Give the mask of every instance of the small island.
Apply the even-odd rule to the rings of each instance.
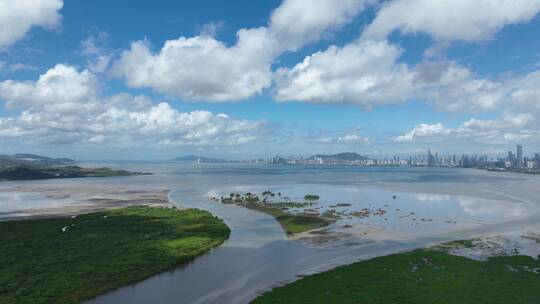
[[[0,303],[8,304],[45,303],[79,303],[121,286],[134,283],[187,262],[225,241],[231,232],[224,222],[205,211],[192,209],[186,210],[158,207],[134,206],[102,212],[86,214],[70,217],[10,221],[0,222],[0,270]]]
[[[261,198],[256,194],[248,192],[243,195],[239,193],[230,193],[228,197],[212,198],[215,201],[219,201],[225,204],[235,204],[239,206],[265,213],[272,216],[278,221],[285,231],[288,236],[313,230],[322,228],[327,226],[334,222],[333,218],[305,212],[299,213],[290,213],[286,211],[292,208],[303,208],[316,204],[313,199],[306,199],[306,202],[294,202],[290,201],[285,197],[281,199],[284,201],[274,202],[270,202],[269,199],[277,195],[268,190],[262,193]],[[319,196],[313,195],[305,195],[311,198]],[[278,193],[278,197],[281,197],[281,193]]]

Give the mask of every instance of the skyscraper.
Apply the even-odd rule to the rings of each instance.
[[[427,166],[429,167],[434,166],[435,163],[433,155],[432,156],[431,151],[432,150],[428,149],[427,156]]]
[[[520,169],[523,167],[523,147],[521,145],[517,145],[517,155],[516,166],[519,170]]]

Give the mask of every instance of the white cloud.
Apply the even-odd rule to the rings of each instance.
[[[294,100],[321,103],[351,103],[360,105],[368,108],[375,104],[393,103],[406,101],[414,88],[414,76],[405,64],[396,63],[403,50],[383,40],[360,40],[342,47],[332,46],[327,49],[307,57],[292,69],[283,68],[277,71],[277,81],[278,87],[276,98],[281,101],[287,101]]]
[[[441,123],[433,124],[420,124],[410,131],[395,138],[395,142],[406,143],[416,143],[437,142],[449,145],[460,143],[464,143],[469,145],[473,143],[478,143],[490,145],[496,144],[503,145],[511,144],[527,140],[533,140],[540,136],[540,132],[538,128],[536,118],[530,113],[513,114],[508,113],[501,118],[490,120],[486,120],[470,119],[464,122],[456,128],[445,128]]]
[[[102,46],[108,38],[108,34],[105,32],[100,32],[95,35],[91,35],[87,38],[81,42],[82,54],[90,58],[87,61],[87,66],[89,70],[95,73],[102,73],[109,68],[110,63],[112,62],[113,57],[112,53]]]
[[[416,66],[417,78],[416,84],[417,90],[415,97],[425,100],[442,110],[454,112],[493,110],[502,109],[517,112],[533,111],[540,114],[540,71],[534,71],[525,75],[493,80],[476,76],[468,69],[451,62],[426,62]]]
[[[422,124],[418,125],[411,131],[399,136],[395,140],[398,142],[411,142],[420,137],[428,137],[442,135],[448,135],[450,132],[450,130],[445,129],[443,125],[439,123],[431,125],[429,124]]]
[[[396,0],[387,2],[378,13],[375,19],[365,31],[365,36],[376,37],[385,37],[394,30],[399,30],[403,33],[410,34],[421,32],[431,35],[437,39],[449,41],[454,40],[475,41],[488,39],[496,32],[506,25],[529,21],[540,11],[540,2],[536,0],[454,0],[450,1],[442,0]]]
[[[158,52],[153,52],[146,41],[133,42],[130,49],[123,52],[113,68],[115,75],[124,78],[128,86],[137,88],[149,87],[163,94],[179,97],[186,100],[220,101],[241,100],[260,93],[272,83],[271,65],[277,57],[285,51],[297,49],[304,44],[318,40],[326,33],[339,27],[352,20],[371,0],[344,0],[339,2],[328,0],[307,1],[303,0],[286,0],[273,13],[267,27],[240,29],[237,33],[237,40],[234,45],[229,46],[207,34],[189,38],[183,37],[173,40],[168,40]]]
[[[206,23],[201,26],[199,30],[200,34],[200,36],[206,36],[215,37],[218,31],[222,29],[224,27],[225,23],[222,21],[218,22],[212,22]]]
[[[39,69],[36,66],[22,63],[14,63],[12,64],[7,65],[7,68],[6,68],[9,73],[12,73],[20,71],[35,71]]]
[[[516,107],[518,110],[527,111],[534,111],[540,114],[540,71],[535,71],[531,73],[513,80],[510,80],[508,85],[509,89],[509,98],[512,103],[512,107]]]
[[[269,27],[271,32],[275,35],[281,47],[288,50],[295,51],[304,44],[318,40],[324,35],[343,26],[351,21],[360,11],[364,10],[367,6],[375,4],[379,0],[342,0],[338,1],[330,0],[286,0],[272,14]]]
[[[257,139],[265,122],[253,122],[231,118],[224,114],[215,114],[205,111],[180,112],[166,103],[155,103],[144,96],[133,96],[125,93],[112,96],[101,96],[99,89],[100,85],[94,74],[87,70],[79,71],[72,66],[58,65],[41,75],[36,82],[20,82],[9,80],[0,83],[0,99],[7,100],[7,104],[20,110],[20,115],[13,111],[12,116],[0,119],[0,137],[7,141],[11,139],[20,143],[26,141],[35,143],[54,144],[87,144],[106,143],[110,146],[118,147],[163,145],[176,146],[226,146],[243,144]]]
[[[317,143],[322,144],[330,144],[334,145],[338,144],[349,145],[366,145],[371,143],[371,138],[352,133],[345,133],[347,134],[332,136],[323,136],[318,138]],[[310,140],[310,137],[306,138]]]
[[[525,107],[539,109],[540,92],[537,88],[540,83],[540,72],[534,72],[528,75],[511,79],[496,80],[480,77],[469,69],[451,61],[423,61],[413,67],[399,61],[403,49],[385,40],[374,40],[363,37],[356,41],[341,47],[334,46],[306,57],[303,61],[292,68],[281,68],[276,73],[277,87],[275,97],[278,101],[300,101],[316,103],[340,103],[357,105],[368,109],[376,105],[395,104],[413,100],[425,101],[440,110],[451,112],[473,112],[516,107],[512,102],[521,104],[520,111],[529,110]]]
[[[333,137],[327,136],[325,137],[323,137],[319,139],[319,142],[323,144],[329,144],[334,143],[334,141]]]
[[[424,101],[440,110],[451,112],[473,112],[503,109],[517,111],[540,111],[540,71],[512,79],[493,79],[476,75],[473,71],[452,61],[423,61],[415,65],[408,65],[400,61],[403,50],[398,46],[387,41],[387,35],[394,30],[398,29],[405,33],[425,32],[436,37],[440,46],[448,45],[452,40],[479,40],[488,38],[495,32],[506,25],[529,21],[540,11],[540,2],[536,0],[515,1],[511,0],[483,0],[477,1],[459,0],[450,2],[441,0],[397,0],[385,2],[374,20],[366,29],[359,39],[343,46],[331,46],[327,49],[313,54],[291,68],[282,68],[275,72],[277,85],[275,97],[278,101],[299,101],[317,103],[340,103],[357,105],[368,109],[376,105],[397,104],[412,100]]]
[[[473,111],[494,109],[502,103],[506,96],[506,90],[505,85],[500,82],[478,77],[468,69],[458,65],[454,62],[423,62],[415,67],[416,78],[414,83],[415,89],[415,94],[411,96],[425,100],[434,105],[438,108],[447,111]]]
[[[22,82],[10,80],[0,82],[0,98],[6,101],[6,105],[9,109],[20,108],[42,107],[49,111],[55,111],[61,113],[78,111],[82,108],[88,109],[95,106],[96,98],[100,91],[100,87],[96,76],[86,69],[79,73],[74,67],[61,64],[57,64],[54,68],[50,69],[44,74],[40,75],[36,82]]]
[[[63,0],[0,0],[0,49],[11,45],[24,37],[29,30],[34,26],[43,27],[49,29],[57,27],[61,18],[59,11],[63,5]]]
[[[339,136],[337,140],[339,143],[358,144],[369,144],[370,142],[370,138],[366,137],[363,137],[356,134],[347,134],[345,135],[340,137]]]
[[[238,43],[232,47],[228,47],[221,42],[209,36],[199,36],[166,41],[160,52],[156,54],[152,53],[147,43],[142,41],[132,43],[130,50],[123,52],[120,59],[115,66],[115,73],[123,76],[128,86],[133,87],[150,87],[161,93],[180,97],[186,100],[222,101],[244,99],[260,92],[271,83],[271,75],[270,66],[273,56],[274,42],[269,38],[265,28],[242,30],[238,32]]]

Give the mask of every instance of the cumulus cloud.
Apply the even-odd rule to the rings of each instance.
[[[488,39],[496,32],[506,25],[529,21],[540,11],[540,2],[536,0],[478,0],[474,1],[466,0],[455,0],[451,1],[439,0],[394,0],[386,3],[378,13],[375,19],[365,31],[365,36],[378,37],[385,37],[394,30],[398,30],[405,34],[426,33],[434,37],[438,40],[449,41],[454,40],[475,41]]]
[[[317,103],[333,103],[357,105],[368,109],[376,105],[397,104],[412,100],[424,101],[440,110],[451,112],[472,112],[493,110],[502,108],[521,111],[540,110],[540,89],[540,72],[536,71],[519,77],[499,79],[491,79],[478,76],[468,68],[460,65],[453,61],[440,61],[424,60],[412,67],[399,61],[403,49],[385,40],[362,38],[341,47],[333,46],[308,56],[301,62],[291,68],[281,68],[276,71],[276,89],[275,98],[279,101],[299,101]]]
[[[408,99],[414,86],[414,75],[405,64],[396,63],[402,52],[400,48],[383,40],[360,40],[343,47],[331,46],[327,50],[318,52],[308,57],[291,69],[283,68],[277,71],[277,83],[278,87],[276,96],[277,100],[284,101],[292,100],[322,103],[351,103],[360,105],[368,108],[375,104],[402,102]]]
[[[280,101],[304,101],[318,103],[345,103],[359,105],[366,108],[370,108],[375,105],[400,103],[413,99],[425,100],[441,109],[449,111],[466,110],[483,110],[495,108],[506,97],[506,88],[503,84],[478,77],[468,69],[460,66],[453,62],[424,62],[412,67],[398,61],[403,50],[385,40],[361,39],[341,47],[334,46],[306,57],[303,61],[292,68],[282,68],[277,71],[277,88],[276,99]]]
[[[130,49],[123,52],[114,69],[115,74],[123,77],[127,85],[131,87],[150,87],[157,91],[168,95],[177,96],[185,100],[223,101],[244,99],[260,92],[271,83],[271,77],[270,64],[273,57],[274,41],[270,38],[265,28],[242,30],[238,32],[238,41],[236,45],[229,47],[210,36],[199,36],[166,41],[162,49],[156,55],[151,51],[147,42],[143,41],[132,42]]]
[[[458,65],[454,62],[424,62],[415,67],[417,80],[414,82],[417,87],[415,97],[427,101],[439,109],[452,112],[465,111],[470,112],[488,110],[503,109],[515,112],[522,112],[526,111],[540,113],[540,71],[534,71],[524,75],[504,78],[496,80],[479,77],[467,68]]]
[[[0,82],[0,98],[6,101],[7,109],[41,107],[48,111],[55,111],[61,113],[80,111],[80,108],[87,109],[95,106],[97,94],[99,94],[100,86],[96,76],[87,70],[79,72],[73,67],[62,64],[59,64],[40,75],[37,81],[22,82],[10,80]]]
[[[533,111],[540,114],[540,71],[535,71],[528,74],[509,81],[509,85],[507,83],[509,99],[511,101],[511,105],[519,110],[524,111]]]
[[[318,40],[326,33],[339,27],[350,21],[367,5],[375,1],[369,0],[346,0],[342,1],[322,0],[313,1],[297,0],[286,0],[272,14],[268,26],[248,29],[240,29],[237,33],[237,40],[234,45],[229,46],[207,34],[191,37],[183,37],[173,40],[168,40],[158,52],[153,52],[147,41],[137,41],[132,43],[130,49],[123,52],[113,68],[114,74],[124,79],[128,86],[137,88],[148,87],[167,95],[176,96],[186,100],[220,101],[241,100],[259,93],[272,84],[271,65],[278,56],[288,50],[294,51],[304,44]]]
[[[395,140],[398,142],[411,142],[418,138],[434,136],[439,135],[448,135],[450,132],[450,130],[445,129],[441,122],[436,124],[422,124],[418,125],[411,131],[399,136]]]
[[[520,111],[540,110],[539,96],[540,73],[536,72],[512,79],[495,79],[478,76],[472,70],[453,61],[425,59],[416,65],[405,64],[400,58],[404,50],[387,40],[388,34],[395,30],[410,33],[422,32],[433,36],[440,45],[446,45],[454,40],[476,41],[488,38],[501,28],[507,25],[531,20],[540,10],[540,3],[534,0],[518,1],[505,0],[491,1],[487,0],[469,1],[395,0],[384,3],[373,21],[358,39],[343,46],[333,46],[308,56],[301,62],[290,68],[282,68],[276,71],[276,89],[275,98],[279,101],[297,101],[317,103],[341,103],[358,105],[368,109],[376,105],[397,104],[412,100],[424,101],[440,110],[452,112],[472,112],[504,109]]]
[[[508,113],[500,119],[486,120],[470,119],[464,122],[456,128],[446,128],[441,123],[433,124],[420,124],[410,131],[395,138],[395,142],[406,143],[410,143],[414,142],[419,143],[442,142],[449,144],[461,143],[465,143],[469,144],[473,142],[491,145],[492,144],[508,144],[530,139],[532,140],[540,136],[540,131],[538,131],[537,122],[534,116],[528,113],[524,113],[512,115]]]
[[[57,27],[61,18],[59,11],[63,5],[63,0],[0,0],[0,49],[9,46],[23,38],[30,29],[35,26],[49,29]]]
[[[20,142],[25,140],[50,144],[86,144],[107,143],[111,146],[138,146],[159,145],[182,146],[224,146],[241,144],[255,140],[259,134],[264,122],[253,122],[235,119],[225,114],[215,114],[205,111],[180,112],[166,103],[156,103],[144,96],[135,96],[124,93],[111,96],[103,96],[99,89],[100,85],[94,74],[87,70],[78,71],[75,67],[64,65],[57,65],[39,77],[38,81],[20,82],[9,80],[0,82],[0,99],[7,101],[7,106],[20,110],[20,114],[14,111],[10,117],[0,118],[0,136],[6,140],[11,139]]]
[[[379,0],[343,0],[339,1],[325,0],[285,0],[272,14],[269,27],[270,31],[274,34],[279,42],[281,48],[294,51],[303,45],[307,43],[319,40],[322,36],[339,28],[348,23],[368,6],[377,3]]]
[[[423,62],[415,67],[415,92],[412,98],[415,97],[427,101],[438,108],[447,111],[473,111],[495,109],[506,97],[507,89],[504,83],[483,78],[477,76],[469,69],[458,65],[454,62]]]

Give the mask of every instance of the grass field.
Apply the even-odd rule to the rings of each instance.
[[[7,304],[22,303],[77,303],[118,287],[139,281],[150,276],[189,261],[223,242],[229,235],[229,229],[221,220],[204,211],[198,210],[179,210],[164,208],[136,207],[129,207],[105,212],[82,215],[72,218],[59,218],[0,222],[0,303]]]
[[[419,250],[413,252],[380,257],[346,266],[340,267],[327,272],[303,278],[298,281],[265,294],[253,302],[257,304],[297,303],[360,303],[364,304],[375,303],[441,303],[487,303],[491,304],[500,303],[540,303],[540,261],[526,256],[497,257],[484,261],[477,261],[432,250]]]

